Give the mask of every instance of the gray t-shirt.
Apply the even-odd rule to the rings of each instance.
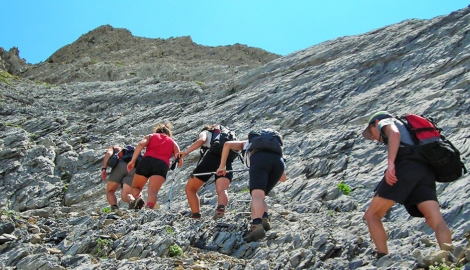
[[[382,132],[382,128],[385,126],[390,125],[395,125],[398,129],[400,133],[400,142],[404,144],[410,145],[414,145],[413,139],[407,129],[402,122],[394,118],[385,118],[387,119],[380,120],[378,123],[378,127],[381,133],[384,138],[388,139],[388,137]]]

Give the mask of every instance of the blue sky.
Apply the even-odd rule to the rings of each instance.
[[[109,24],[116,28],[127,28],[135,36],[153,38],[164,38],[184,36],[190,36],[195,43],[208,46],[231,45],[238,43],[260,48],[278,54],[285,55],[337,37],[361,34],[385,26],[400,22],[407,19],[429,19],[467,7],[470,1],[452,0],[341,0],[287,0],[283,1],[245,0],[230,1],[218,0],[207,1],[189,0],[158,1],[120,0],[108,1],[96,0],[92,1],[84,0],[75,1],[63,0],[30,0],[22,1],[0,0],[2,11],[0,18],[0,46],[7,50],[14,46],[19,48],[21,58],[25,58],[28,63],[36,63],[44,61],[58,49],[77,40],[80,36],[102,25]]]

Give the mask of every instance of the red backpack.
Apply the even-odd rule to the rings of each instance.
[[[419,151],[434,170],[437,177],[436,181],[441,182],[451,182],[459,179],[462,175],[468,173],[460,157],[460,152],[445,136],[441,134],[442,130],[436,126],[434,120],[431,118],[411,114],[396,118],[404,124],[414,141]]]

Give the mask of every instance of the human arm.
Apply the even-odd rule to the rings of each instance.
[[[225,177],[226,171],[226,161],[228,157],[230,150],[243,150],[244,145],[248,141],[229,141],[225,143],[222,151],[220,164],[218,169],[217,170],[217,175],[224,175]]]
[[[101,171],[101,177],[103,181],[105,181],[107,176],[107,170],[106,172],[107,164],[109,159],[113,153],[113,148],[109,148],[105,153],[105,156],[103,160],[103,165]]]
[[[179,152],[180,154],[180,149],[177,143],[175,141],[174,146],[174,150],[173,154],[176,161],[179,157],[178,167],[181,167],[183,164],[183,158],[180,158]]]
[[[398,179],[397,180],[395,169],[395,161],[400,144],[400,134],[398,128],[393,124],[391,125],[387,125],[382,128],[383,133],[388,137],[388,156],[387,163],[388,161],[388,166],[387,170],[385,174],[386,183],[392,186],[396,183]]]
[[[199,137],[197,141],[195,142],[184,151],[179,152],[179,156],[182,158],[184,158],[191,152],[199,148],[206,142],[207,138],[206,132],[202,132]]]
[[[135,164],[136,161],[141,152],[149,143],[152,136],[152,134],[145,136],[139,143],[135,149],[131,161],[130,160],[127,166],[128,173],[129,172],[134,168]]]

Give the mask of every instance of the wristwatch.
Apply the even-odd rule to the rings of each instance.
[[[106,171],[108,169],[103,167],[101,170],[103,171],[104,169]]]

